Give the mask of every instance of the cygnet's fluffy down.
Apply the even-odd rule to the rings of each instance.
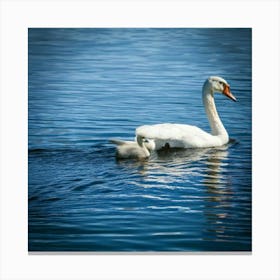
[[[145,138],[139,137],[138,137],[137,141],[126,141],[115,139],[111,139],[110,142],[116,145],[116,157],[120,159],[132,159],[130,158],[141,159],[148,158],[150,155],[150,151],[154,150],[155,149],[155,145],[153,141],[154,140],[143,139]]]

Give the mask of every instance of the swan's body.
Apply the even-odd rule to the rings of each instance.
[[[218,92],[222,93],[234,101],[237,101],[230,91],[229,84],[223,79],[219,77],[209,77],[204,83],[202,95],[203,102],[205,109],[211,128],[211,134],[206,132],[195,126],[180,124],[165,123],[161,124],[140,126],[136,130],[136,136],[152,139],[154,140],[156,151],[167,146],[171,148],[202,148],[222,146],[229,141],[229,136],[220,119],[214,101],[214,92]]]
[[[211,147],[220,146],[228,142],[228,135],[224,135],[223,138],[218,136],[214,136],[210,134],[195,126],[180,124],[166,123],[161,124],[152,125],[145,125],[138,128],[136,130],[137,135],[145,135],[154,140],[155,144],[155,150],[158,150],[167,146],[171,148],[204,148]]]
[[[117,145],[117,150],[116,154],[117,158],[122,159],[134,158],[139,159],[148,158],[150,155],[150,151],[154,150],[155,148],[155,144],[153,140],[144,139],[143,137],[139,136],[138,136],[135,141],[126,141],[114,139],[110,140],[113,144]]]

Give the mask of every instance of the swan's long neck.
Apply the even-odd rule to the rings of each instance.
[[[202,94],[203,96],[203,102],[205,109],[209,122],[211,129],[211,133],[213,136],[217,136],[229,138],[226,130],[223,125],[221,120],[216,109],[213,91],[207,81],[204,85]]]

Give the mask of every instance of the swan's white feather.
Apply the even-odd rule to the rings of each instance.
[[[157,148],[154,149],[158,150],[168,144],[170,148],[202,148],[215,146],[219,146],[224,144],[219,137],[216,137],[210,134],[195,126],[182,124],[164,123],[163,124],[149,125],[145,125],[141,126],[136,129],[136,134],[146,138],[153,139]]]

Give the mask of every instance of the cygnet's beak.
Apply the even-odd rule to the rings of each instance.
[[[236,102],[237,101],[233,94],[231,93],[229,85],[224,85],[224,87],[223,94],[232,100]]]

